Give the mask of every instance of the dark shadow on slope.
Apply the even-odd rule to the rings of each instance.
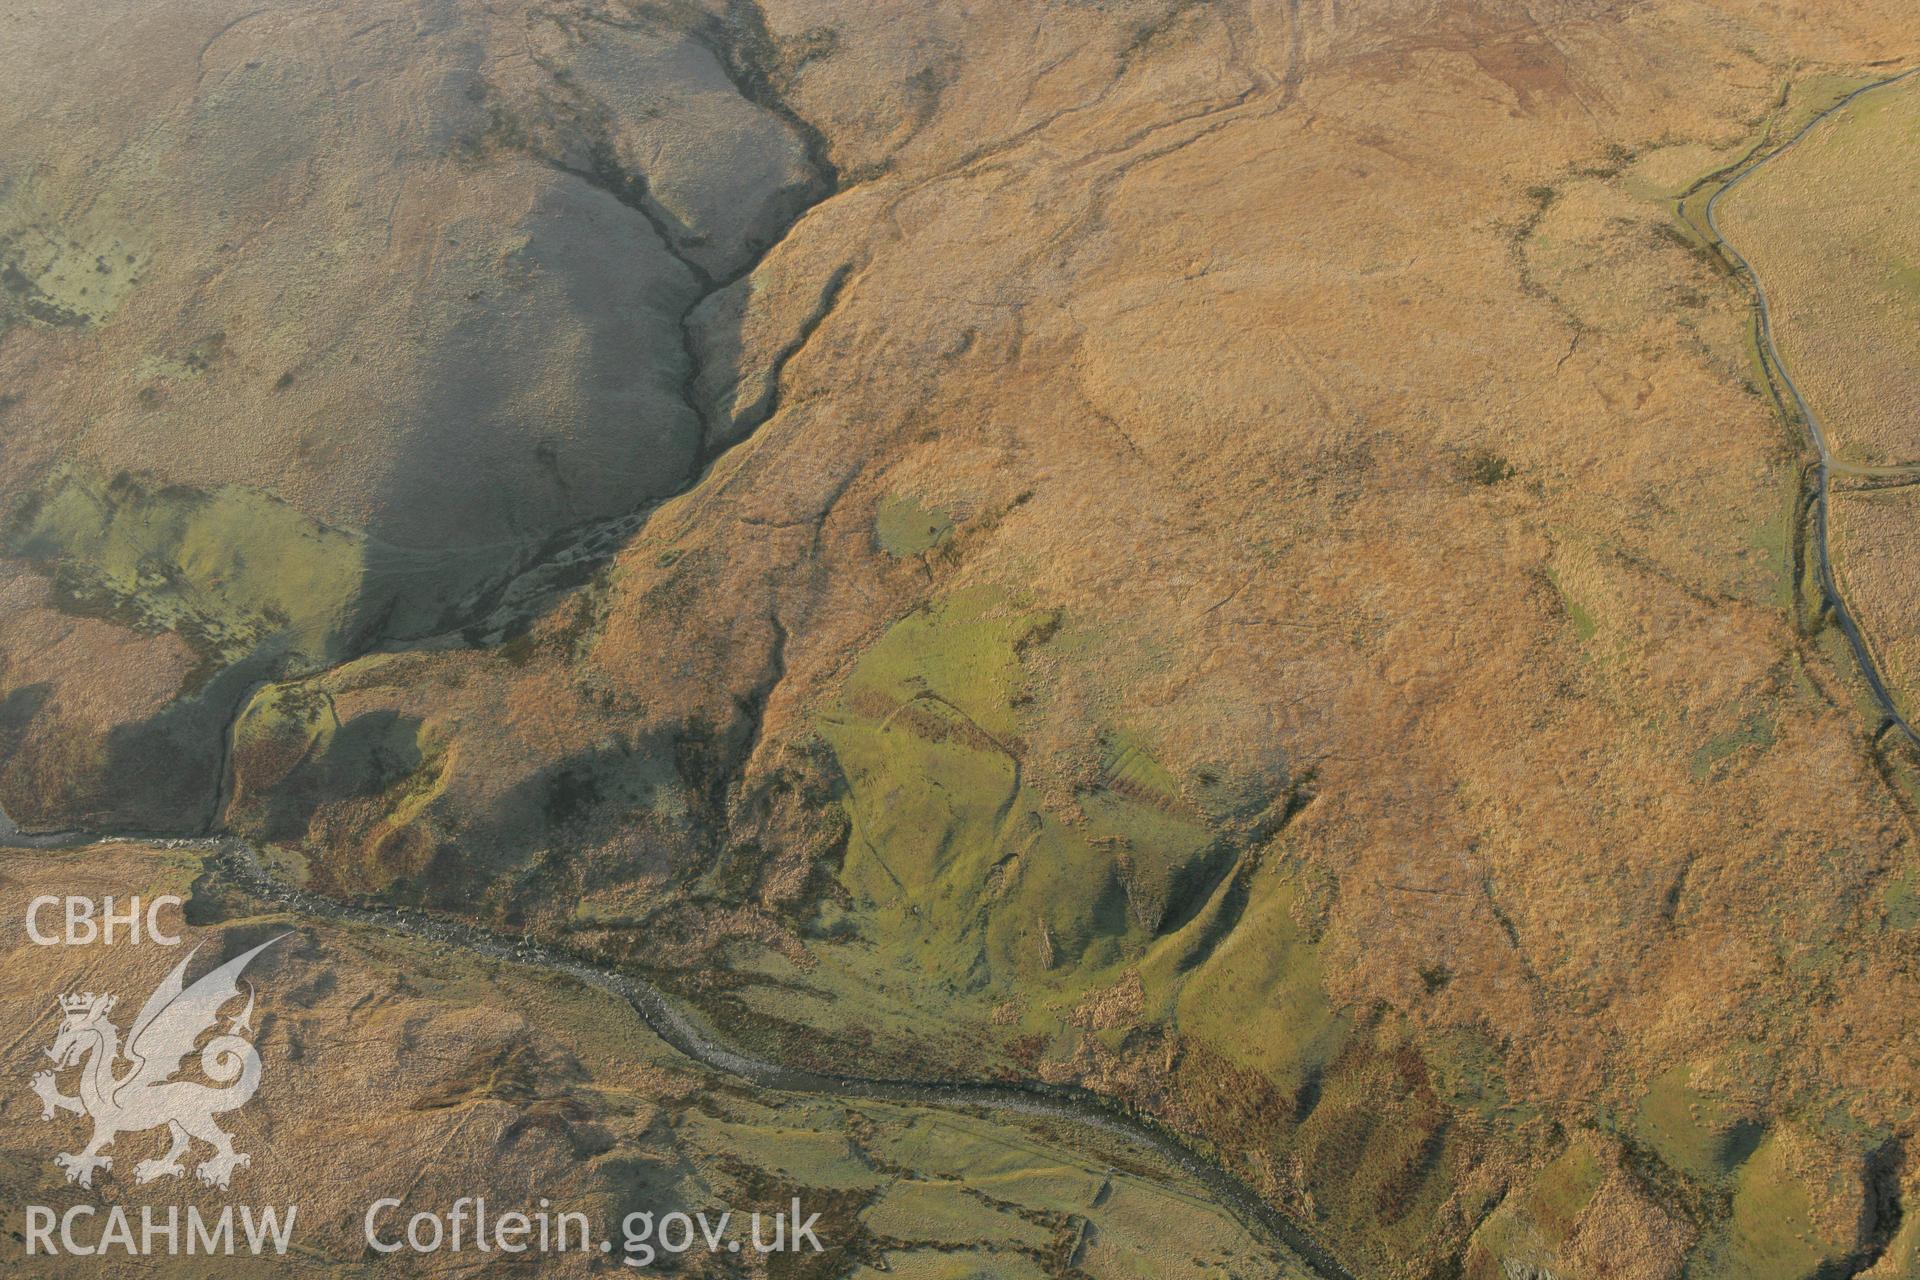
[[[255,684],[300,676],[375,651],[458,632],[471,643],[496,643],[522,631],[628,543],[660,500],[696,485],[713,462],[687,324],[707,296],[750,273],[804,213],[838,186],[823,138],[783,103],[766,69],[773,48],[755,9],[736,5],[724,19],[692,9],[650,11],[659,28],[708,51],[744,100],[792,135],[807,159],[807,176],[767,194],[778,224],[746,242],[737,270],[719,281],[685,255],[703,236],[653,199],[647,174],[621,170],[611,148],[588,138],[588,162],[573,174],[580,187],[554,189],[548,240],[576,237],[572,247],[541,249],[541,228],[531,228],[555,314],[572,317],[586,343],[579,382],[599,401],[588,423],[571,418],[529,432],[524,407],[548,335],[481,300],[429,363],[426,383],[409,409],[407,450],[394,463],[367,531],[366,572],[322,654],[297,653],[269,628],[242,658],[210,661],[176,700],[143,721],[114,728],[90,765],[68,751],[54,768],[76,772],[64,794],[18,795],[8,807],[35,828],[73,825],[174,835],[207,829],[218,820],[230,721]],[[30,727],[57,698],[13,707],[18,742],[43,742],[70,732],[63,726]],[[744,341],[712,343],[704,358],[729,365],[715,380],[725,385],[768,371],[747,369]],[[741,440],[778,407],[769,393],[746,420],[731,424],[724,444]],[[772,379],[825,314],[807,319],[804,333],[773,357]],[[608,265],[652,255],[657,270],[620,275]],[[514,163],[532,150],[469,156],[472,163]],[[590,253],[583,220],[605,224]],[[437,536],[420,545],[424,511]],[[828,307],[845,271],[828,288]]]

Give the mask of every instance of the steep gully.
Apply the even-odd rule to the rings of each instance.
[[[669,257],[683,269],[699,290],[679,316],[678,328],[685,369],[678,392],[700,433],[694,457],[678,489],[637,508],[553,533],[514,565],[469,597],[432,635],[395,638],[395,643],[411,646],[456,633],[470,642],[494,642],[509,636],[544,600],[567,590],[624,548],[661,506],[700,487],[731,447],[749,438],[778,411],[781,374],[837,305],[852,269],[845,263],[825,280],[812,312],[766,364],[769,388],[740,421],[729,424],[716,420],[723,406],[705,404],[698,391],[703,365],[695,330],[706,303],[755,274],[812,210],[848,188],[823,134],[787,103],[774,83],[775,47],[758,7],[750,0],[729,0],[726,16],[692,24],[684,34],[712,58],[739,97],[779,120],[799,143],[810,178],[772,236],[731,270],[717,275],[694,258],[642,174],[623,167],[609,136],[590,138],[588,164],[582,167],[534,150],[533,159],[607,194],[640,218]]]
[[[1087,1089],[1033,1081],[914,1080],[809,1071],[754,1057],[724,1044],[643,977],[522,939],[511,939],[465,921],[335,900],[280,881],[269,872],[250,843],[218,832],[229,784],[232,725],[228,726],[207,835],[185,838],[154,832],[23,832],[0,809],[0,849],[76,849],[95,844],[141,842],[203,854],[202,884],[232,889],[314,919],[378,928],[501,962],[566,976],[623,999],[662,1042],[705,1067],[767,1089],[805,1095],[1001,1113],[1098,1132],[1185,1174],[1276,1254],[1322,1280],[1354,1280],[1354,1274],[1300,1223],[1271,1205],[1253,1188],[1161,1125]],[[705,300],[751,274],[810,209],[842,190],[822,137],[773,92],[763,71],[765,31],[749,19],[758,12],[738,0],[730,7],[738,39],[725,39],[717,29],[699,33],[741,95],[780,117],[799,135],[817,181],[777,239],[725,279],[717,279],[687,258],[655,207],[643,177],[622,172],[603,151],[588,170],[556,163],[551,166],[610,193],[647,222],[664,246],[699,281],[700,293],[680,320],[689,366],[682,393],[707,438],[680,493],[696,489],[731,446],[748,437],[778,409],[779,375],[833,309],[852,271],[844,265],[829,277],[814,310],[786,346],[771,356],[772,387],[730,438],[715,439],[715,425],[693,391],[700,370],[690,327]],[[640,510],[592,522],[550,538],[525,561],[469,600],[455,631],[476,642],[493,638],[539,600],[563,590],[624,546],[661,503],[652,501]],[[396,644],[411,647],[433,637],[412,636],[376,642],[368,651]]]

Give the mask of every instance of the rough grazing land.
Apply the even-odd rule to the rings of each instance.
[[[1090,1136],[884,1103],[848,1104],[749,1090],[682,1057],[652,1036],[616,997],[555,976],[463,956],[446,948],[304,917],[238,897],[208,894],[194,857],[128,845],[73,854],[0,854],[5,912],[17,920],[38,891],[184,896],[202,967],[289,932],[246,971],[260,992],[254,1040],[263,1061],[258,1095],[219,1121],[254,1162],[234,1177],[241,1204],[298,1205],[294,1248],[284,1262],[179,1257],[141,1266],[143,1275],[366,1275],[363,1217],[376,1198],[404,1198],[406,1207],[382,1219],[382,1239],[399,1240],[413,1211],[447,1212],[460,1196],[485,1197],[494,1215],[547,1202],[589,1216],[594,1250],[521,1261],[523,1274],[607,1275],[597,1243],[620,1235],[626,1214],[736,1210],[740,1238],[751,1241],[748,1214],[771,1215],[798,1195],[829,1253],[777,1258],[787,1274],[882,1275],[954,1276],[953,1241],[968,1242],[996,1276],[1083,1274],[1113,1280],[1257,1273],[1296,1277],[1178,1176]],[[57,1020],[38,1015],[73,982],[67,955],[20,940],[9,944],[6,1066],[22,1081],[21,1100],[0,1113],[0,1185],[15,1204],[97,1204],[119,1191],[139,1232],[138,1202],[196,1206],[210,1221],[235,1197],[185,1177],[133,1192],[135,1165],[166,1148],[164,1132],[123,1135],[91,1191],[68,1185],[50,1157],[85,1143],[88,1123],[63,1112],[48,1123],[23,1083],[46,1063]],[[182,952],[122,947],[87,973],[85,989],[118,993],[121,1030]],[[9,1274],[67,1276],[100,1263],[14,1257]],[[730,1274],[696,1251],[680,1274]],[[465,1253],[438,1255],[470,1266],[491,1260],[474,1253],[469,1216]],[[436,1260],[398,1255],[385,1264],[398,1270]]]
[[[1920,60],[1908,0],[1262,0],[950,5],[917,0],[346,3],[99,5],[8,13],[0,110],[0,324],[0,802],[26,827],[231,828],[313,889],[461,913],[645,969],[740,1044],[803,1066],[1082,1083],[1159,1117],[1369,1277],[1893,1277],[1920,1267],[1915,803],[1803,574],[1805,436],[1777,413],[1752,354],[1748,294],[1681,217],[1696,186],[1854,86]],[[1798,311],[1786,344],[1837,343],[1836,389],[1913,367],[1857,297]],[[1912,238],[1912,203],[1858,187],[1848,234]],[[1865,605],[1884,646],[1912,645],[1903,610]],[[1860,426],[1845,447],[1891,450],[1889,430]],[[963,1221],[899,1203],[877,1221]]]

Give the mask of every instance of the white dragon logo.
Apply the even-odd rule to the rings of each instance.
[[[256,1093],[262,1071],[259,1053],[241,1033],[251,1034],[254,997],[250,983],[246,1008],[200,1051],[200,1066],[207,1078],[225,1087],[170,1079],[227,1002],[238,997],[238,977],[255,956],[287,935],[283,934],[228,961],[182,990],[191,952],[155,989],[134,1021],[123,1054],[118,1029],[108,1018],[117,997],[91,992],[59,997],[64,1020],[49,1055],[62,1071],[84,1062],[77,1098],[60,1094],[54,1070],[35,1074],[31,1085],[43,1104],[42,1119],[52,1119],[57,1109],[91,1117],[96,1128],[84,1151],[54,1157],[69,1181],[90,1188],[95,1169],[110,1170],[112,1159],[99,1153],[120,1134],[167,1126],[172,1144],[161,1158],[140,1161],[135,1170],[136,1184],[184,1173],[180,1159],[195,1137],[215,1149],[195,1170],[202,1184],[227,1188],[234,1170],[250,1164],[250,1156],[234,1151],[231,1136],[214,1124],[213,1116],[242,1107]],[[115,1072],[122,1056],[131,1065],[122,1075]]]

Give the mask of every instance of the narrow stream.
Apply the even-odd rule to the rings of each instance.
[[[1911,743],[1920,747],[1920,735],[1901,713],[1881,674],[1852,611],[1838,587],[1830,557],[1830,486],[1835,470],[1850,470],[1836,460],[1822,425],[1792,377],[1775,341],[1770,301],[1756,269],[1722,234],[1715,215],[1719,201],[1749,178],[1805,140],[1821,124],[1863,97],[1920,75],[1918,67],[1861,88],[1814,117],[1795,135],[1739,172],[1716,191],[1706,204],[1706,223],[1718,246],[1752,288],[1761,350],[1766,363],[1787,392],[1819,455],[1814,507],[1814,543],[1820,587],[1852,651],[1861,674],[1885,716],[1887,726],[1895,728]]]
[[[373,927],[450,947],[500,962],[561,974],[624,999],[657,1036],[676,1051],[709,1068],[760,1087],[800,1095],[982,1110],[1058,1122],[1098,1131],[1183,1172],[1200,1184],[1254,1236],[1323,1280],[1355,1280],[1354,1274],[1292,1219],[1271,1206],[1247,1184],[1193,1150],[1177,1136],[1151,1120],[1130,1115],[1109,1100],[1086,1089],[1035,1082],[922,1081],[824,1073],[798,1069],[745,1054],[720,1042],[643,977],[584,960],[541,944],[505,938],[476,925],[418,912],[349,904],[284,883],[265,869],[252,846],[237,838],[165,838],[24,834],[0,811],[0,847],[47,849],[132,841],[205,853],[205,874],[214,881],[312,918]]]

